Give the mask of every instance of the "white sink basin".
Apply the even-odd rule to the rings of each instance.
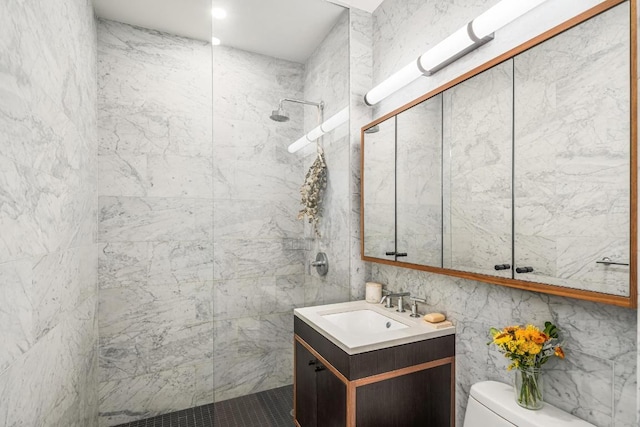
[[[436,329],[421,318],[411,318],[408,310],[404,313],[397,313],[395,307],[388,309],[380,304],[372,304],[365,301],[349,302],[295,309],[293,314],[349,354],[355,354],[453,334],[456,332],[454,327]]]
[[[379,334],[387,331],[408,328],[409,326],[370,309],[348,311],[339,313],[322,315],[323,318],[334,324],[339,328],[348,332],[352,332],[356,334]]]

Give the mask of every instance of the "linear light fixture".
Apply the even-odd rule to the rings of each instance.
[[[314,141],[323,135],[333,130],[342,124],[348,121],[349,117],[349,107],[345,107],[337,113],[290,145],[289,144],[288,150],[291,154],[301,149],[310,143]]]
[[[541,4],[547,0],[503,0],[434,46],[418,58],[401,69],[370,90],[364,97],[365,103],[370,106],[375,105],[380,101],[423,75],[431,75],[494,38],[494,32]]]

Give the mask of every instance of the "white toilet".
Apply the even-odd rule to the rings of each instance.
[[[493,381],[485,381],[474,384],[471,388],[469,400],[467,406],[463,427],[590,427],[595,426],[547,403],[539,410],[528,410],[521,407],[515,402],[513,386]]]

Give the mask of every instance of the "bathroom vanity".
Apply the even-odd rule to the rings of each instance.
[[[397,313],[395,308],[388,309],[379,304],[370,304],[364,301],[351,302],[295,309],[294,326],[295,363],[294,398],[295,424],[300,427],[367,426],[421,426],[446,427],[453,426],[455,401],[454,384],[455,327],[436,329],[419,318],[411,318],[408,313]]]

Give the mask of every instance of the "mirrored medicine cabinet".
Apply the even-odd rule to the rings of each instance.
[[[637,306],[636,273],[637,152],[636,41],[635,0],[605,2],[373,122],[362,128],[362,258],[367,260],[529,290],[629,307]]]

